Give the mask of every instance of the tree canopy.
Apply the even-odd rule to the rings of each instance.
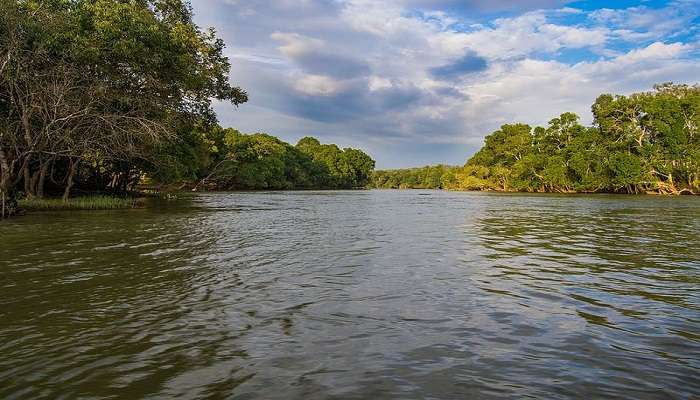
[[[150,0],[128,1],[102,0],[1,0],[0,6],[0,114],[3,120],[0,135],[0,194],[4,203],[10,208],[19,182],[27,196],[42,196],[47,177],[57,186],[63,186],[67,197],[77,175],[107,182],[112,186],[121,188],[146,168],[160,167],[163,146],[187,142],[193,127],[216,123],[211,104],[212,99],[225,100],[237,105],[247,101],[247,92],[229,84],[230,63],[223,53],[224,45],[213,30],[201,30],[193,21],[190,5],[180,0]]]
[[[223,143],[220,149],[224,155],[206,178],[209,187],[217,189],[311,189],[315,188],[334,189],[346,189],[364,187],[369,181],[370,174],[374,168],[374,160],[360,150],[348,148],[342,150],[333,144],[321,144],[317,139],[310,137],[302,138],[295,147],[272,136],[262,133],[247,135],[232,129],[226,129],[224,135]]]
[[[592,107],[594,122],[590,127],[582,126],[576,114],[567,112],[549,121],[547,126],[534,128],[525,124],[506,124],[486,137],[484,145],[462,168],[453,170],[439,179],[427,179],[428,171],[441,167],[374,172],[372,184],[377,187],[414,187],[471,190],[523,191],[536,192],[604,192],[625,193],[700,194],[700,87],[666,83],[655,86],[654,90],[628,96],[604,94],[598,97]]]
[[[385,189],[444,189],[453,188],[455,181],[455,173],[459,171],[460,167],[444,165],[436,165],[417,168],[386,170],[381,170],[375,171],[372,175],[370,186],[374,188]]]

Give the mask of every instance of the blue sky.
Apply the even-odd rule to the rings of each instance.
[[[584,123],[591,123],[590,106],[599,93],[627,93],[649,90],[655,82],[699,83],[700,76],[700,0],[629,0],[607,1],[516,0],[192,0],[198,25],[215,28],[227,44],[227,54],[232,61],[231,81],[249,91],[250,101],[237,109],[227,104],[216,104],[220,122],[246,132],[267,132],[292,143],[309,134],[323,141],[361,148],[374,157],[380,169],[441,163],[460,165],[481,146],[484,137],[504,123],[522,122],[540,126],[561,112],[572,111],[580,115]]]

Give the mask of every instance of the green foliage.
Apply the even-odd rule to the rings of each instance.
[[[312,160],[311,167],[316,178],[316,182],[322,186],[333,188],[342,188],[365,187],[369,182],[370,176],[375,166],[375,161],[361,150],[349,148],[341,149],[334,144],[321,144],[316,138],[304,137],[297,144],[295,148]]]
[[[158,182],[166,182],[189,181],[200,179],[205,172],[224,158],[226,149],[224,141],[226,133],[229,129],[224,129],[216,124],[206,124],[200,121],[196,124],[180,126],[177,132],[178,140],[164,142],[154,151],[155,162],[143,166],[144,170],[148,171],[149,177]]]
[[[209,175],[207,179],[212,187],[219,189],[313,189],[355,188],[366,186],[374,166],[374,160],[360,150],[348,148],[342,150],[333,144],[321,144],[316,138],[306,137],[300,140],[295,147],[272,136],[262,133],[247,135],[228,128],[219,151],[225,155]]]
[[[34,211],[45,210],[98,210],[125,209],[141,207],[145,204],[145,200],[141,198],[127,198],[107,196],[86,196],[82,197],[71,198],[65,201],[58,198],[47,198],[43,199],[31,198],[27,198],[19,200],[19,205],[22,209]]]
[[[436,165],[418,168],[375,171],[372,175],[371,187],[385,189],[447,189],[453,187],[457,179],[455,174],[459,167],[443,165]]]
[[[611,154],[608,160],[608,166],[611,177],[611,182],[615,188],[631,187],[637,184],[642,179],[642,166],[640,158],[632,154],[621,152]]]
[[[494,132],[485,138],[485,146],[474,155],[474,157],[467,163],[471,165],[499,165],[505,167],[511,167],[514,163],[522,158],[530,150],[532,141],[531,132],[531,127],[524,124],[507,125],[502,126],[500,130]]]
[[[190,4],[185,0],[149,0],[127,1],[101,0],[13,0],[0,2],[0,117],[3,122],[0,134],[0,198],[21,190],[28,195],[42,197],[45,185],[49,190],[62,190],[67,197],[73,185],[111,191],[123,191],[137,182],[140,175],[149,174],[161,180],[193,178],[219,157],[211,142],[218,138],[200,137],[213,131],[206,126],[216,125],[216,118],[212,106],[213,99],[228,101],[237,106],[247,101],[247,92],[229,84],[230,63],[224,54],[224,45],[213,30],[202,30],[194,23]],[[65,173],[58,179],[47,179],[48,171]]]
[[[626,96],[600,95],[592,107],[595,126],[587,128],[579,124],[578,117],[572,113],[565,113],[551,120],[547,127],[538,127],[533,130],[523,124],[505,125],[485,139],[485,144],[457,174],[456,188],[471,190],[504,190],[562,192],[595,192],[599,191],[633,193],[700,193],[700,164],[697,159],[700,151],[700,86],[663,84],[656,86],[654,91]]]
[[[94,71],[116,85],[121,93],[137,94],[148,99],[157,98],[160,104],[169,106],[172,111],[207,116],[213,115],[210,107],[211,99],[229,100],[237,105],[248,100],[245,92],[230,85],[228,79],[230,67],[228,59],[223,55],[224,43],[216,37],[213,30],[202,31],[195,25],[189,4],[180,0],[149,0],[116,2],[112,0],[83,0],[72,2],[59,2],[65,5],[64,11],[71,22],[72,29],[63,34],[67,55],[78,62],[93,66]]]
[[[700,87],[666,83],[655,86],[654,91],[624,96],[600,95],[592,107],[595,126],[589,127],[582,126],[576,114],[568,112],[550,120],[546,127],[531,127],[524,124],[506,124],[485,138],[484,146],[460,168],[441,166],[374,172],[372,186],[380,188],[439,188],[463,190],[482,190],[548,192],[611,192],[634,193],[700,193]]]
[[[292,146],[274,137],[260,133],[247,136],[235,131],[226,134],[225,142],[228,154],[231,160],[222,170],[219,176],[228,178],[220,180],[227,189],[289,189],[294,188],[297,182],[305,181],[304,177],[300,173],[298,154]]]

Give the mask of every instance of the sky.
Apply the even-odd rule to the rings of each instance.
[[[322,142],[363,149],[376,160],[378,168],[403,168],[439,163],[461,165],[482,146],[484,137],[505,123],[524,122],[538,127],[565,111],[576,112],[584,124],[591,124],[590,106],[601,93],[627,94],[651,89],[656,82],[696,83],[700,82],[700,0],[622,0],[614,1],[511,0],[192,0],[196,22],[202,27],[214,27],[227,46],[226,53],[231,62],[231,83],[248,90],[250,101],[237,108],[227,103],[215,104],[220,123],[247,133],[266,132],[293,144],[303,136],[315,136]]]

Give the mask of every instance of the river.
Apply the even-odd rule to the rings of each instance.
[[[490,399],[511,398],[572,399],[611,398],[634,399],[686,399],[700,396],[700,198],[597,195],[572,196],[375,190],[367,191],[209,193],[137,210],[35,213],[0,223],[0,399],[148,398],[221,399]]]

